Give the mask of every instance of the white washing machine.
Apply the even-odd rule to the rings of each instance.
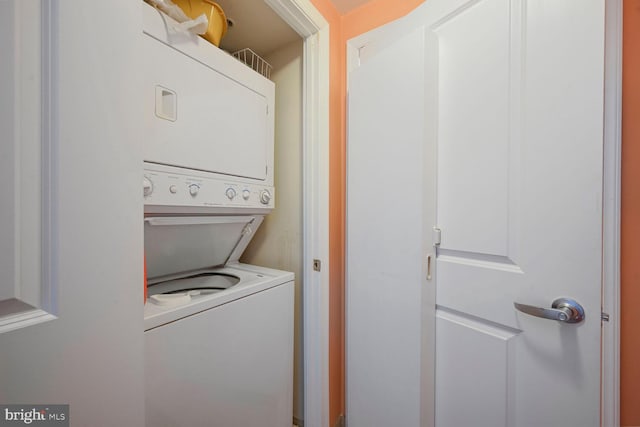
[[[209,210],[187,209],[177,197],[193,198],[187,190],[195,178],[189,175],[178,176],[170,167],[163,172],[157,168],[144,174],[156,193],[166,191],[168,197],[175,197],[175,203],[145,206],[145,246],[148,280],[148,298],[144,308],[145,342],[146,421],[147,427],[252,427],[282,427],[292,425],[292,402],[294,291],[293,273],[239,263],[239,258],[263,219],[264,211],[258,207],[226,208]],[[205,191],[210,182],[200,179],[199,184]]]
[[[149,296],[144,311],[145,321],[146,425],[150,427],[253,427],[290,427],[292,419],[294,280],[292,273],[241,264],[237,261],[263,219],[275,206],[274,171],[274,84],[221,50],[195,35],[175,33],[171,19],[149,5],[143,4],[144,104],[144,160],[145,247]]]

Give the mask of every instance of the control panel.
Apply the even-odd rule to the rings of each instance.
[[[273,187],[248,182],[236,181],[231,177],[159,165],[152,168],[145,164],[143,183],[144,205],[200,207],[271,209],[275,207]]]

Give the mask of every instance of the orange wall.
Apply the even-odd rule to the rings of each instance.
[[[360,7],[344,15],[343,18],[344,47],[347,41],[352,38],[406,15],[419,5],[425,0],[372,0]],[[346,71],[345,73],[345,83],[346,81]]]
[[[640,300],[640,169],[640,104],[640,0],[624,0],[623,35],[623,85],[622,152],[622,204],[621,227],[621,382],[621,426],[640,426],[640,334],[637,329],[640,324],[640,311],[638,307]]]

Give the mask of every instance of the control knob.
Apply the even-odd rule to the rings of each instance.
[[[189,192],[192,197],[194,197],[198,194],[199,190],[200,187],[196,184],[192,184],[187,188],[189,188]]]
[[[146,176],[144,176],[143,181],[143,193],[145,197],[146,197],[152,194],[153,190],[153,184],[151,180]]]
[[[244,200],[248,200],[250,196],[250,191],[248,189],[244,189],[242,193],[242,196]]]
[[[262,190],[260,194],[260,202],[263,204],[268,205],[271,200],[271,195],[269,191],[267,190]]]
[[[233,200],[237,194],[234,188],[228,188],[225,193],[229,200]]]

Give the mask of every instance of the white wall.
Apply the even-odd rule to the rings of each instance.
[[[106,2],[48,0],[59,7],[60,43],[59,72],[59,134],[57,212],[56,271],[58,311],[57,320],[0,335],[0,403],[70,404],[72,426],[144,426],[143,373],[142,269],[143,251],[140,128],[141,108],[138,51],[141,20],[140,12],[141,2],[126,0],[114,0]]]
[[[302,335],[303,331],[302,314],[302,202],[302,72],[303,44],[300,40],[276,50],[265,58],[273,67],[272,79],[276,84],[275,117],[275,171],[276,209],[265,220],[242,258],[243,262],[294,272],[296,277],[295,286],[294,394],[294,418],[303,419],[303,346]]]

